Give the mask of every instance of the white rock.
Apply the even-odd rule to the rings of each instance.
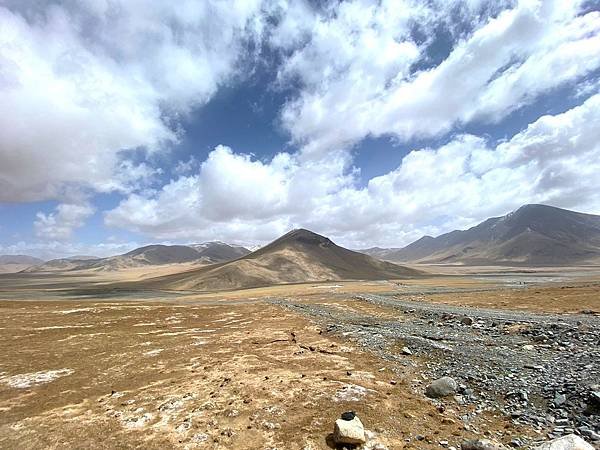
[[[573,434],[571,434],[550,441],[542,444],[535,449],[537,450],[595,450],[592,446],[580,437]]]
[[[348,421],[348,420],[339,419],[335,421],[334,430],[334,442],[341,444],[362,444],[366,442],[364,426],[358,417],[354,417],[354,419]]]
[[[499,442],[487,439],[477,439],[475,440],[464,441],[461,445],[461,450],[507,450],[507,447],[500,443]]]

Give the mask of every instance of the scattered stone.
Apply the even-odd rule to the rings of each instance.
[[[600,434],[590,429],[580,429],[581,434],[584,436],[588,437],[590,440],[595,441],[600,441]]]
[[[184,433],[190,429],[192,425],[192,421],[191,418],[187,418],[180,424],[176,427],[176,431],[180,433]]]
[[[278,423],[268,421],[264,421],[262,424],[263,428],[267,430],[274,430],[282,428],[280,427],[282,426]]]
[[[407,347],[405,345],[402,349],[402,354],[405,355],[411,355],[413,354],[411,350]]]
[[[447,396],[455,393],[457,389],[458,385],[456,381],[452,377],[445,376],[434,381],[429,385],[427,387],[425,391],[425,396],[432,398],[438,398]]]
[[[554,439],[548,442],[544,443],[536,448],[536,450],[595,450],[592,446],[580,437],[573,434],[569,434],[569,435]]]
[[[352,420],[346,420],[342,418],[335,421],[333,436],[335,442],[339,444],[361,444],[366,443],[364,426],[358,417],[354,416]]]
[[[203,433],[198,433],[194,435],[191,440],[196,443],[205,442],[209,439],[209,436],[207,434]]]
[[[368,446],[369,450],[388,450],[388,447],[380,443],[376,443],[372,446]]]
[[[464,317],[459,321],[464,325],[469,325],[467,326],[473,325],[474,322],[472,318],[470,317]]]
[[[507,448],[502,444],[496,441],[488,439],[478,439],[465,441],[461,444],[461,450],[506,450]]]
[[[566,401],[566,395],[558,393],[557,393],[554,398],[553,403],[556,407],[563,405]]]
[[[591,403],[597,405],[595,406],[600,406],[600,390],[598,391],[592,391],[590,394],[590,399]]]
[[[515,448],[519,448],[523,446],[523,441],[522,443],[521,439],[515,438],[511,440],[510,445],[510,446]]]

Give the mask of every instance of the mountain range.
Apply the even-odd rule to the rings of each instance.
[[[435,237],[425,236],[403,248],[395,249],[373,248],[362,251],[375,257],[396,262],[437,263],[454,263],[476,265],[512,264],[519,265],[555,265],[600,263],[600,216],[581,213],[544,205],[530,204],[504,216],[491,218],[467,230],[457,230]]]
[[[44,261],[38,258],[26,255],[0,255],[0,273],[9,273],[18,272],[31,266],[43,263]]]
[[[276,284],[344,280],[375,280],[417,277],[423,275],[420,271],[373,258],[367,255],[340,247],[325,237],[304,229],[295,229],[258,250],[232,261],[198,268],[184,272],[150,279],[143,282],[145,287],[178,290],[216,290],[258,287]]]
[[[0,255],[0,272],[55,272],[80,270],[113,271],[128,268],[187,263],[202,265],[194,270],[175,275],[164,281],[170,286],[212,288],[259,286],[268,284],[323,280],[392,278],[415,274],[408,269],[374,259],[403,263],[485,265],[563,265],[600,263],[600,216],[576,212],[550,206],[533,204],[524,206],[504,216],[491,218],[467,230],[457,230],[435,237],[425,236],[403,248],[388,248],[374,247],[357,253],[338,246],[326,238],[304,229],[294,230],[271,243],[252,252],[246,248],[217,241],[190,245],[147,245],[124,254],[102,258],[82,255],[47,261],[25,255]]]
[[[244,247],[231,245],[216,241],[201,244],[183,245],[163,245],[155,244],[137,248],[124,254],[104,258],[88,257],[84,256],[56,259],[45,262],[26,268],[25,272],[44,272],[86,270],[104,270],[109,271],[137,267],[184,263],[212,264],[223,262],[243,256],[251,252]]]

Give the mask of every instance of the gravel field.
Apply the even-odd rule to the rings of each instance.
[[[465,307],[409,300],[402,296],[361,294],[353,297],[355,301],[372,305],[396,316],[383,318],[376,312],[342,308],[331,302],[302,302],[280,299],[273,302],[311,317],[329,333],[344,336],[384,358],[407,365],[414,364],[415,357],[425,360],[425,375],[429,378],[451,376],[459,382],[459,388],[454,400],[462,404],[472,404],[476,408],[473,413],[461,418],[467,426],[472,417],[486,410],[501,411],[516,423],[530,425],[539,432],[540,438],[551,438],[570,433],[579,434],[597,447],[600,443],[600,364],[600,317],[595,314],[553,314]],[[516,438],[512,444],[516,447],[529,444]],[[414,389],[421,389],[420,384],[415,384]]]

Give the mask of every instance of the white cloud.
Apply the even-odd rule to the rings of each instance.
[[[0,201],[28,201],[63,198],[65,190],[129,191],[152,170],[126,161],[128,148],[155,151],[177,140],[177,118],[195,106],[204,104],[236,71],[236,64],[243,52],[245,40],[257,37],[262,32],[258,1],[221,2],[217,1],[145,2],[133,0],[109,2],[89,0],[82,2],[31,4],[27,2],[14,2],[11,7],[0,7],[0,125],[3,132],[0,141]]]
[[[544,116],[507,141],[492,148],[485,139],[471,135],[460,135],[439,148],[414,150],[406,156],[399,167],[382,176],[374,178],[363,188],[358,187],[347,156],[342,152],[318,160],[304,159],[299,155],[279,154],[269,162],[260,162],[221,146],[215,149],[203,164],[198,174],[173,180],[160,191],[130,196],[106,216],[106,224],[135,230],[157,238],[215,238],[248,242],[269,240],[292,227],[303,226],[331,236],[350,246],[378,245],[397,246],[408,243],[424,234],[435,234],[474,224],[490,216],[503,214],[524,204],[536,202],[600,213],[600,202],[597,195],[598,183],[595,174],[600,173],[600,93],[577,107],[556,116]]]
[[[456,43],[447,58],[437,66],[412,73],[413,64],[426,60],[426,48],[432,41],[417,45],[410,34],[415,22],[425,22],[431,30],[434,25],[447,21],[448,9],[416,7],[412,3],[383,2],[366,7],[359,1],[342,3],[331,17],[316,16],[307,41],[299,41],[291,56],[284,63],[280,76],[289,80],[299,80],[302,91],[285,105],[282,115],[284,125],[307,154],[325,152],[350,146],[367,136],[391,135],[403,140],[419,137],[433,137],[449,132],[456,124],[480,120],[495,122],[553,88],[578,79],[600,67],[600,11],[578,16],[581,1],[565,2],[558,0],[523,0],[480,25],[476,15],[467,18],[477,27],[472,33]]]
[[[339,238],[347,245],[402,245],[424,233],[432,234],[467,225],[533,201],[600,212],[596,197],[598,161],[598,95],[562,115],[543,117],[506,142],[493,146],[481,136],[455,135],[445,146],[412,151],[398,167],[360,187],[349,148],[366,137],[387,135],[399,140],[442,136],[464,123],[500,121],[512,112],[563,85],[580,82],[578,96],[582,100],[598,91],[597,71],[600,66],[600,12],[580,13],[581,1],[530,0],[491,2],[483,0],[430,1],[400,0],[326,2],[317,7],[307,1],[259,0],[154,2],[92,0],[64,2],[8,1],[0,7],[0,201],[13,202],[59,199],[60,205],[50,214],[39,213],[34,224],[40,252],[76,250],[67,241],[92,213],[93,192],[120,192],[125,199],[104,217],[107,225],[137,231],[156,239],[219,239],[241,243],[264,242],[298,225]],[[251,75],[263,45],[279,53],[280,66],[271,68],[288,99],[282,107],[280,120],[299,150],[259,159],[224,146],[215,148],[204,162],[191,158],[165,170],[152,166],[152,153],[166,151],[179,140],[181,118],[210,100],[220,87]],[[430,55],[441,27],[454,39],[449,54],[439,63]],[[160,189],[151,189],[161,173],[175,177]]]
[[[110,226],[118,226],[145,233],[161,239],[193,238],[201,240],[217,238],[224,240],[243,243],[267,240],[288,230],[296,217],[321,209],[321,202],[351,184],[354,175],[346,173],[350,158],[345,154],[332,154],[318,162],[308,161],[302,162],[295,156],[285,153],[278,154],[266,163],[254,159],[249,155],[235,153],[228,147],[218,146],[209,155],[196,175],[182,176],[171,181],[158,192],[153,191],[131,195],[116,208],[106,215],[106,223]]]
[[[57,205],[55,212],[47,214],[40,212],[36,214],[37,219],[34,223],[35,232],[37,237],[46,239],[63,241],[70,238],[74,229],[78,228],[84,225],[86,219],[92,215],[95,211],[93,207],[86,203],[81,204],[69,203]]]

